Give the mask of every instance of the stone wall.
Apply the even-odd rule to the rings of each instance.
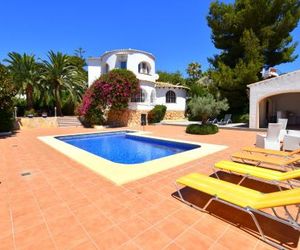
[[[165,115],[164,120],[180,120],[185,118],[185,112],[183,111],[169,111],[167,110]]]
[[[140,126],[141,124],[141,117],[142,113],[147,115],[149,111],[130,110],[126,110],[124,111],[111,111],[108,113],[107,120],[108,124],[112,126],[124,126],[133,127]],[[182,111],[167,111],[164,119],[169,120],[174,120],[183,119],[184,117],[184,112]]]
[[[141,122],[141,115],[143,114],[147,114],[147,111],[141,111],[129,110],[126,110],[122,111],[109,111],[107,118],[107,121],[109,125],[114,126],[125,126],[132,127],[139,126]]]
[[[18,118],[16,126],[17,130],[18,128],[22,129],[37,128],[53,128],[58,127],[57,118],[55,117],[49,117],[45,118],[41,117],[34,117],[32,118],[25,117],[21,118]]]

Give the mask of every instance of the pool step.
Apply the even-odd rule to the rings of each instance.
[[[73,116],[67,116],[65,117],[57,117],[58,128],[59,127],[82,127],[82,124],[78,118],[79,117]]]

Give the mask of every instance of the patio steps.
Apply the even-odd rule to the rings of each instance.
[[[78,118],[79,117],[73,116],[67,116],[65,117],[57,117],[58,128],[59,127],[82,127],[82,124]]]

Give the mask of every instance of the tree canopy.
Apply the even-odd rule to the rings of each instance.
[[[215,117],[220,114],[221,111],[227,111],[229,107],[226,99],[220,100],[215,99],[213,95],[209,94],[206,94],[208,95],[194,97],[191,99],[188,105],[193,116],[201,119],[203,124],[205,124],[208,118],[211,117]]]
[[[49,95],[54,97],[55,103],[57,110],[58,115],[62,115],[62,109],[61,111],[62,103],[62,94],[67,93],[70,97],[74,103],[75,103],[81,100],[81,96],[86,86],[86,76],[83,72],[82,68],[77,65],[73,60],[74,58],[60,52],[49,51],[48,56],[48,60],[44,60],[43,63],[41,78],[43,85],[48,91]]]
[[[12,99],[17,93],[17,91],[15,87],[14,88],[13,80],[7,68],[1,64],[0,65],[0,132],[6,132],[11,130],[13,126],[13,114],[13,99]]]
[[[16,85],[16,89],[18,89],[20,94],[26,94],[27,109],[32,109],[34,102],[34,93],[38,89],[38,85],[40,76],[40,64],[37,63],[34,55],[29,55],[25,53],[24,54],[20,54],[16,52],[10,52],[7,59],[3,60],[9,63],[8,68],[14,83]]]
[[[158,71],[157,72],[159,76],[159,77],[158,81],[162,82],[166,82],[171,83],[177,85],[185,85],[185,80],[181,73],[178,71],[174,72]]]
[[[298,56],[294,53],[298,42],[294,42],[291,33],[297,26],[300,16],[300,0],[237,0],[233,3],[227,4],[219,1],[215,1],[211,4],[209,14],[207,18],[208,24],[212,31],[212,40],[216,48],[221,52],[208,60],[212,65],[211,77],[214,82],[219,88],[221,92],[229,101],[232,109],[237,109],[248,105],[246,89],[246,85],[259,80],[259,73],[263,67],[270,67],[284,63],[293,62]]]

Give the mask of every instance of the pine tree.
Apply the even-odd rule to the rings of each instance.
[[[219,87],[221,92],[229,101],[231,109],[240,111],[242,107],[248,107],[247,90],[246,85],[259,80],[259,73],[262,67],[270,67],[284,63],[293,62],[297,57],[295,50],[298,42],[294,42],[291,33],[297,26],[300,16],[300,0],[237,0],[233,4],[226,4],[215,0],[211,5],[209,14],[207,18],[208,24],[212,30],[212,40],[216,48],[220,50],[220,54],[216,55],[208,60],[212,64],[211,77],[214,83]]]

